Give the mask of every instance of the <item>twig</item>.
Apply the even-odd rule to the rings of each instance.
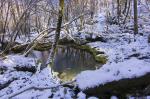
[[[48,29],[46,29],[40,32],[40,34],[29,44],[28,47],[26,48],[27,51],[24,52],[24,56],[26,56],[36,45],[38,43],[38,40],[42,39],[43,37],[45,37],[46,35],[48,35],[47,33],[44,32],[51,30],[49,33],[53,32],[54,30],[56,30],[56,28],[48,28]],[[89,13],[84,13],[84,14],[82,14],[77,17],[71,20],[71,21],[64,24],[63,26],[60,27],[63,28],[66,27],[67,25],[70,25],[73,22],[81,17]],[[70,36],[69,34],[66,33],[64,33],[67,34],[70,38],[74,40],[73,37]],[[32,47],[30,48],[29,47],[32,45]],[[39,39],[39,37],[42,37]],[[45,33],[45,34],[44,33]],[[33,45],[32,44],[33,44]]]
[[[30,85],[20,90],[19,91],[6,96],[0,97],[2,99],[9,99],[14,97],[24,92],[32,89],[39,90],[45,90],[55,88],[66,85],[71,84],[75,82],[75,80],[72,80],[74,81],[63,83],[64,84],[60,84],[48,87],[39,87],[32,85]]]
[[[37,45],[38,41],[44,38],[44,37],[48,34],[44,32],[51,30],[50,29],[53,29],[49,32],[51,32],[55,30],[55,28],[50,28],[48,29],[46,29],[41,32],[32,42],[28,45],[26,49],[28,51],[25,51],[23,55],[25,56]],[[44,35],[44,33],[45,33],[45,34]],[[41,38],[40,39],[40,37],[41,37]],[[33,45],[32,46],[32,44],[33,44]]]

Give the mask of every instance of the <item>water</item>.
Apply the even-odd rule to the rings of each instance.
[[[58,75],[63,81],[67,81],[73,79],[76,75],[82,71],[87,70],[94,70],[100,66],[102,65],[100,64],[95,61],[93,56],[89,53],[83,50],[73,48],[65,46],[63,47],[59,47],[56,52],[56,54],[54,60],[53,70],[58,73]],[[35,57],[42,61],[43,64],[46,63],[47,57],[48,59],[49,51],[34,51],[33,54],[34,52],[34,57]]]

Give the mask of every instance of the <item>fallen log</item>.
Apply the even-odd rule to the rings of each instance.
[[[42,42],[44,43],[37,43],[37,44],[33,49],[38,51],[42,51],[49,50],[51,48],[52,44],[51,42],[46,42],[48,43]],[[28,44],[17,44],[13,47],[11,49],[12,52],[16,53],[20,53],[24,51],[25,51],[25,50],[28,46],[30,43]],[[72,44],[76,43],[72,40],[69,40],[65,38],[59,40],[59,45]]]
[[[110,99],[110,96],[115,95],[119,97],[119,99],[124,99],[124,98],[126,99],[126,96],[127,94],[136,95],[138,94],[140,96],[150,94],[150,89],[145,92],[145,88],[147,88],[150,84],[150,73],[149,73],[145,75],[137,78],[136,77],[134,78],[122,79],[122,80],[110,82],[103,85],[100,85],[96,87],[92,88],[90,88],[83,90],[83,92],[90,96],[95,96],[105,99]]]
[[[38,43],[34,48],[34,50],[42,51],[47,50],[51,48],[51,43]],[[13,53],[18,53],[22,52],[26,49],[29,44],[17,44],[19,45],[15,45],[12,49],[11,47],[11,51],[15,52]]]

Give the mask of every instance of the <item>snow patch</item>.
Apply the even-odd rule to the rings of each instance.
[[[79,88],[83,90],[88,88],[92,88],[96,86],[102,85],[109,82],[116,81],[127,78],[133,78],[141,76],[146,74],[150,72],[150,63],[148,62],[143,61],[145,60],[140,60],[135,58],[131,58],[131,59],[121,62],[117,63],[110,63],[112,64],[108,63],[104,65],[104,66],[97,70],[93,71],[90,70],[81,72],[76,78],[78,86],[79,86]]]

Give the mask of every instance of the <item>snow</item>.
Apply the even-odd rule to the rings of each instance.
[[[87,99],[98,99],[100,98],[94,97],[90,97]]]
[[[77,84],[81,90],[84,90],[88,88],[92,88],[101,85],[103,85],[109,82],[116,81],[123,79],[130,78],[140,77],[150,72],[150,55],[149,51],[150,49],[150,45],[148,42],[148,37],[150,34],[149,28],[150,26],[149,22],[150,22],[149,18],[149,14],[145,14],[143,15],[147,17],[142,18],[142,12],[139,17],[139,24],[142,24],[143,26],[139,28],[139,34],[137,35],[135,37],[132,29],[133,27],[133,23],[132,21],[127,23],[126,25],[127,29],[122,27],[120,27],[117,25],[109,25],[108,28],[108,33],[102,32],[104,33],[98,32],[99,33],[106,38],[107,42],[96,42],[88,43],[91,47],[103,52],[107,55],[108,59],[107,63],[101,67],[97,70],[90,70],[84,71],[77,75],[76,79],[77,83]],[[99,29],[95,29],[93,31],[97,30]],[[140,35],[141,32],[142,35]],[[136,41],[133,40],[135,39]]]
[[[119,99],[115,96],[111,96],[111,98],[109,99]]]
[[[91,88],[99,85],[102,85],[109,82],[121,80],[120,79],[128,78],[132,78],[141,76],[146,74],[150,72],[150,63],[146,62],[142,60],[139,60],[135,58],[133,58],[128,60],[127,60],[123,62],[116,63],[106,64],[104,66],[97,70],[93,71],[84,71],[77,76],[77,81],[79,88],[83,89],[83,90],[87,88]]]
[[[14,77],[16,76],[14,75],[19,76],[15,78],[19,79],[14,81],[9,85],[10,86],[6,88],[1,90],[0,93],[1,98],[4,99],[8,97],[17,92],[26,88],[29,88],[30,86],[45,87],[55,86],[57,85],[57,81],[53,79],[49,72],[49,70],[50,69],[46,68],[39,74],[35,75],[32,76],[30,73],[18,72],[20,73],[16,72],[8,73],[5,75],[5,73],[4,75],[6,79],[9,79],[6,75]],[[24,95],[28,93],[30,93],[32,95],[28,95],[28,97],[32,96],[33,97],[34,95],[37,96],[44,93],[44,90],[43,92],[39,91],[30,90],[29,92],[28,91],[22,94],[24,94]],[[20,95],[16,96],[18,97],[22,97],[21,93]],[[27,99],[25,96],[24,98],[20,98],[23,99]],[[51,93],[50,89],[49,92],[50,93]],[[34,93],[34,94],[32,93],[33,91]],[[3,79],[4,79],[4,77],[2,78]]]
[[[19,66],[19,67],[23,66],[26,67],[24,66],[31,67],[35,67],[36,65],[36,60],[32,58],[27,57],[29,58],[22,56],[24,55],[9,55],[5,57],[6,59],[1,62],[0,61],[0,66],[4,66],[8,68],[8,69],[12,69],[14,67]]]
[[[77,96],[78,96],[78,99],[86,99],[86,95],[82,92],[79,92]]]
[[[72,97],[71,96],[75,93],[70,93],[69,90],[65,89],[67,88],[63,88],[61,89],[55,93],[54,97],[52,98],[55,99],[63,99],[61,98],[68,99],[72,99]]]
[[[146,99],[150,99],[150,96],[145,96],[147,97],[142,96],[144,97],[138,97],[138,99],[144,99],[142,98]],[[130,97],[127,98],[132,99],[137,99],[137,97],[128,96]]]
[[[122,36],[118,36],[121,34],[117,33],[119,34],[116,33],[114,38],[111,40],[107,41],[107,43],[98,42],[90,43],[88,44],[91,46],[94,48],[95,48],[100,51],[104,51],[108,57],[108,61],[107,64],[103,65],[100,69],[93,71],[90,70],[81,72],[76,78],[77,79],[77,83],[80,89],[84,90],[85,89],[90,88],[113,81],[117,81],[126,78],[130,78],[139,77],[144,75],[150,72],[150,59],[141,59],[142,57],[147,56],[149,57],[149,52],[150,48],[148,42],[147,44],[147,40],[146,36],[142,36],[138,35],[137,34],[135,43],[131,38],[132,41],[129,43],[125,41],[124,40],[124,39],[128,40],[129,38],[128,33]],[[134,54],[139,54],[138,58],[134,56]],[[130,34],[130,37],[132,37],[132,34]],[[109,37],[107,38],[113,38],[111,37],[113,36]]]
[[[0,90],[0,99],[6,99],[11,97],[13,99],[30,99],[34,98],[43,99],[48,99],[52,94],[52,99],[59,99],[61,98],[72,99],[71,97],[74,95],[71,89],[58,86],[60,83],[59,79],[56,78],[52,76],[51,71],[52,70],[48,67],[39,72],[34,73],[22,71],[17,71],[12,67],[15,67],[17,65],[24,67],[22,66],[35,66],[36,63],[35,62],[33,58],[23,57],[25,56],[19,55],[8,55],[5,60],[1,61],[0,67],[1,66],[9,66],[6,71],[2,74],[0,74],[0,85],[5,83],[11,80],[14,80],[5,88]],[[33,88],[33,90],[31,87],[44,88],[48,88],[49,89],[41,90],[36,90]],[[16,93],[22,92],[23,90],[23,93],[18,94],[20,95],[15,96]],[[30,88],[32,89],[28,90],[24,91],[25,89],[29,89]]]
[[[98,98],[93,96],[86,98],[86,94],[81,91],[81,93],[80,91],[77,95],[77,99],[100,99]]]

